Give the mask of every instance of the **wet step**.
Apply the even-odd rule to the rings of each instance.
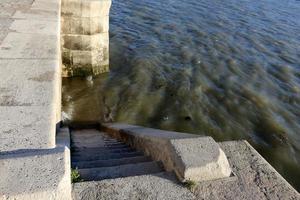
[[[76,147],[81,148],[79,147],[88,148],[93,148],[102,147],[117,146],[124,145],[124,143],[118,142],[105,142],[103,141],[99,142],[95,141],[93,142],[78,142],[72,143],[71,147],[75,147],[76,149]]]
[[[101,140],[99,139],[100,140],[86,141],[87,140],[83,141],[74,141],[72,142],[74,146],[79,145],[85,145],[83,144],[88,145],[99,145],[99,143],[101,144],[103,143],[108,145],[111,144],[123,144],[122,142],[116,141],[106,141],[102,139]]]
[[[126,153],[128,152],[124,152],[120,153],[104,153],[94,154],[96,155],[90,154],[72,155],[72,160],[75,161],[84,161],[99,160],[103,160],[116,159],[120,158],[129,157],[143,156],[143,153],[139,152],[132,152]]]
[[[125,149],[130,148],[129,146],[125,144],[120,144],[122,145],[112,145],[101,147],[78,147],[72,146],[72,152],[88,151],[97,151],[101,152],[102,150],[109,149],[113,150],[115,149],[119,150],[117,149]]]
[[[119,165],[132,164],[151,161],[151,158],[147,156],[139,156],[135,157],[130,157],[117,159],[103,160],[84,161],[82,161],[72,162],[72,168],[89,168],[108,167],[117,166]]]
[[[81,178],[85,181],[90,181],[95,180],[95,181],[99,180],[117,178],[123,177],[134,176],[149,174],[163,172],[163,169],[160,163],[152,161],[153,162],[147,162],[131,164],[122,165],[110,167],[91,168],[85,169],[79,169],[79,174],[80,172]]]
[[[146,156],[141,152],[139,152],[122,142],[110,137],[104,133],[93,129],[81,129],[71,131],[71,158],[72,168],[78,170],[82,180],[87,181],[92,181],[124,177],[150,174],[164,171],[161,163],[152,161],[150,157]]]
[[[131,148],[126,147],[124,148],[110,148],[104,147],[106,148],[91,148],[77,149],[73,149],[72,153],[73,155],[74,156],[79,155],[90,154],[107,153],[123,153],[128,152],[126,153],[132,152],[136,151],[135,150]]]
[[[100,136],[98,137],[92,136],[94,137],[84,137],[76,138],[72,138],[72,142],[83,142],[81,141],[88,142],[102,141],[107,142],[119,142],[115,139],[106,139]]]

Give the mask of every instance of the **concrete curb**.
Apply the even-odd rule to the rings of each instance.
[[[102,124],[102,130],[117,138],[150,156],[157,161],[161,161],[167,171],[174,171],[179,179],[184,182],[187,181],[196,181],[194,182],[218,179],[228,177],[230,176],[231,172],[227,159],[224,153],[217,143],[210,137],[200,137],[195,135],[148,128],[124,124]]]

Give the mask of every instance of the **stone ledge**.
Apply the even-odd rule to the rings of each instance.
[[[103,124],[102,129],[110,134],[114,137],[119,139],[129,144],[135,148],[142,151],[151,156],[154,160],[161,161],[167,171],[174,171],[179,179],[184,182],[189,180],[192,181],[202,181],[211,180],[229,177],[231,172],[226,156],[217,143],[210,137],[201,137],[190,134],[178,133],[179,132],[166,131],[123,124]]]

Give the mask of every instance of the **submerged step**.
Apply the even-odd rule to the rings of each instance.
[[[122,165],[110,167],[91,168],[87,169],[79,169],[79,172],[81,177],[84,181],[88,181],[99,180],[117,178],[122,177],[135,176],[149,174],[162,172],[164,170],[159,162],[142,162],[144,163],[139,163]]]
[[[104,160],[100,160],[86,161],[72,162],[72,168],[79,168],[77,169],[85,168],[89,168],[108,167],[117,166],[119,165],[132,164],[151,161],[151,158],[146,156],[137,156],[135,157],[131,157],[116,159]]]
[[[124,143],[120,142],[106,143],[102,141],[103,142],[98,141],[100,142],[95,141],[97,142],[76,142],[72,143],[71,147],[80,147],[78,148],[84,147],[89,148],[89,147],[93,148],[102,147],[108,147],[113,146],[124,145]]]
[[[162,172],[163,170],[162,165],[158,162],[153,162],[150,157],[144,156],[143,152],[139,152],[122,142],[108,136],[103,133],[96,130],[81,130],[72,132],[72,142],[71,146],[72,152],[71,160],[72,164],[72,168],[76,168],[78,169],[82,179],[85,181],[99,180],[115,178],[141,175]]]
[[[121,149],[125,149],[130,148],[130,146],[123,144],[121,145],[108,146],[98,147],[79,147],[73,146],[72,148],[72,152],[88,151],[90,150],[93,151],[101,151],[107,149],[115,150],[116,148],[116,150]]]
[[[115,153],[105,154],[87,155],[72,155],[72,161],[83,161],[100,160],[117,159],[119,158],[130,157],[142,156],[144,154],[140,152],[132,152],[126,153],[126,152],[124,153]]]
[[[122,152],[130,152],[135,150],[133,149],[125,146],[123,147],[112,148],[108,147],[92,148],[72,148],[72,152],[74,156],[77,153],[92,153],[90,154],[97,153],[101,153],[108,152],[112,153],[115,152],[113,153]]]
[[[81,151],[75,151],[71,154],[74,156],[86,156],[100,154],[105,154],[122,153],[128,153],[137,152],[133,149],[129,148],[113,149],[107,148],[103,148],[105,149],[99,150],[101,151],[93,149],[88,149]]]

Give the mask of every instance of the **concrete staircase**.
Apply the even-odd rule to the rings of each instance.
[[[83,181],[98,181],[106,179],[110,179],[142,175],[159,173],[164,171],[161,162],[152,161],[150,157],[144,156],[142,152],[138,152],[124,143],[110,137],[103,132],[101,132],[95,129],[79,129],[77,130],[72,130],[71,135],[71,160],[73,169],[77,168],[79,172],[80,176]]]

